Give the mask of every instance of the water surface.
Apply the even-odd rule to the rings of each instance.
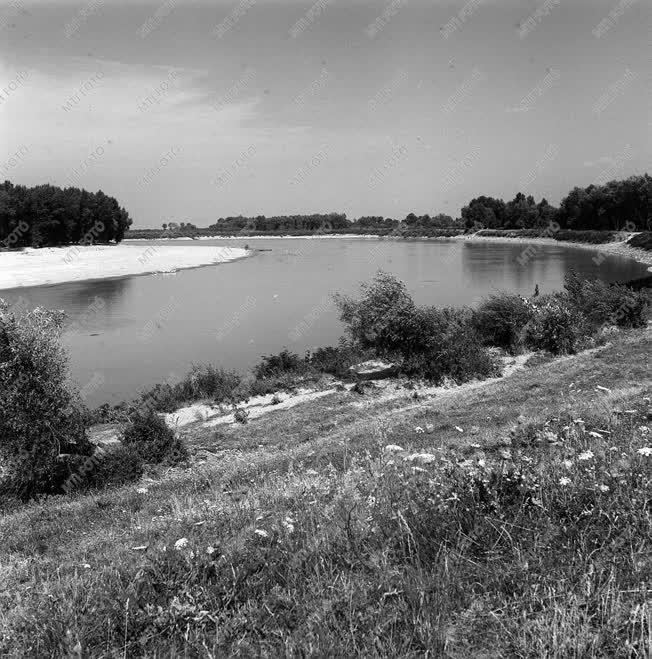
[[[90,406],[130,399],[147,386],[184,375],[192,362],[209,362],[240,370],[248,369],[263,354],[277,352],[285,346],[296,352],[336,343],[343,331],[329,295],[335,291],[356,293],[360,281],[368,280],[380,268],[403,279],[419,304],[470,306],[489,293],[505,289],[531,296],[537,283],[542,294],[562,288],[564,275],[573,267],[580,273],[598,276],[607,281],[623,281],[646,275],[646,266],[615,256],[596,262],[593,251],[552,245],[536,245],[536,253],[524,264],[518,261],[527,245],[520,243],[437,241],[405,242],[341,238],[316,240],[296,239],[246,239],[251,247],[269,250],[238,262],[183,271],[170,275],[150,275],[3,291],[0,296],[11,302],[23,297],[29,306],[39,305],[66,310],[72,326],[63,337],[70,354],[72,374]],[[194,243],[180,242],[184,247],[209,244],[239,246],[246,241],[211,240]],[[137,243],[144,250],[156,241]]]

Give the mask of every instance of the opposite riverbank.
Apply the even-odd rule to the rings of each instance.
[[[0,252],[0,290],[23,287],[58,284],[63,283],[178,271],[179,270],[223,263],[246,257],[251,253],[242,248],[218,246],[175,246],[161,245],[141,246],[120,244],[116,245],[91,245],[47,248]]]

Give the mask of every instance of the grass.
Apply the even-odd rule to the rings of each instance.
[[[183,430],[193,456],[191,467],[154,471],[147,482],[92,494],[56,497],[6,511],[0,519],[3,588],[0,594],[0,654],[12,656],[399,656],[644,657],[650,650],[650,458],[637,452],[650,441],[649,329],[616,334],[612,345],[579,355],[536,364],[503,380],[487,381],[425,399],[339,393],[288,411],[282,411],[216,432],[198,424]],[[384,450],[388,445],[400,445],[406,452]]]

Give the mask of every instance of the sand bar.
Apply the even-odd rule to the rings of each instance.
[[[228,262],[248,256],[251,252],[241,248],[220,246],[174,245],[121,245],[81,246],[36,249],[28,248],[21,251],[0,252],[0,290],[21,287],[58,284],[68,282],[112,278],[154,273],[173,272],[178,270]]]

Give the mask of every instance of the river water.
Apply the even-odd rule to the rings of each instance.
[[[194,245],[245,245],[264,250],[249,258],[226,264],[181,271],[171,275],[150,275],[0,291],[0,296],[12,303],[22,297],[29,304],[65,310],[71,325],[62,338],[70,356],[71,374],[90,406],[132,399],[138,392],[158,382],[181,377],[193,362],[207,362],[244,371],[265,354],[275,353],[286,347],[301,354],[308,348],[335,344],[343,332],[330,296],[334,292],[355,293],[361,281],[369,280],[379,268],[402,278],[419,304],[462,306],[476,304],[484,295],[504,289],[530,296],[538,283],[541,294],[562,288],[564,275],[572,268],[583,274],[594,275],[608,281],[624,281],[646,275],[646,267],[618,256],[596,259],[596,252],[563,246],[535,244],[529,258],[523,258],[527,245],[520,243],[441,241],[386,241],[375,239],[284,239],[216,240],[178,243],[185,248]],[[138,243],[145,249],[156,241]]]

